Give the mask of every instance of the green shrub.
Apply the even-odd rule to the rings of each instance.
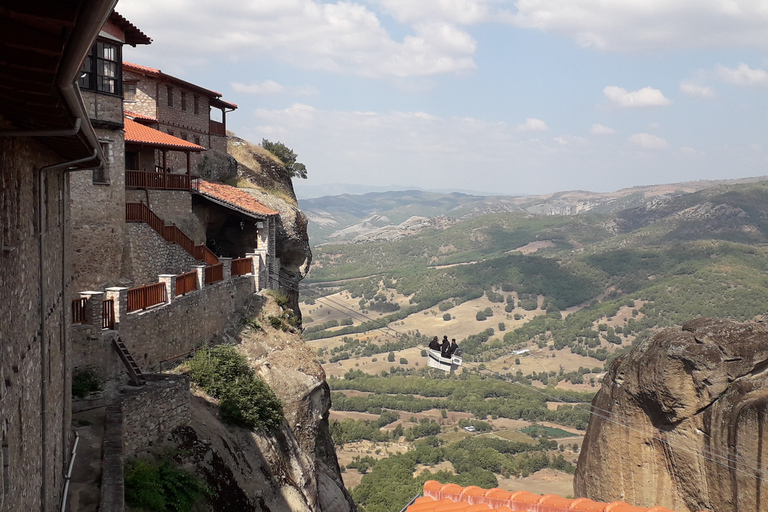
[[[450,313],[445,313],[443,316],[443,320],[446,321],[450,321],[452,317]]]
[[[276,316],[269,316],[268,319],[273,328],[278,329],[282,327],[283,326],[283,322],[281,318]]]
[[[287,294],[283,291],[278,289],[270,289],[267,293],[273,297],[276,302],[281,308],[285,309],[288,305],[288,298]]]
[[[93,392],[101,390],[101,384],[94,368],[89,366],[84,369],[75,372],[72,378],[72,395],[75,397],[82,398]]]
[[[218,346],[212,348],[198,351],[190,363],[190,378],[214,398],[220,398],[220,413],[223,421],[251,429],[260,428],[269,430],[279,428],[283,415],[282,406],[278,398],[267,384],[257,378],[244,357],[231,346]]]
[[[126,464],[125,477],[125,502],[132,507],[139,508],[155,512],[173,511],[178,512],[187,512],[192,510],[194,505],[200,500],[209,497],[212,493],[200,478],[191,473],[176,467],[169,459],[165,459],[159,463],[141,459],[137,459]]]

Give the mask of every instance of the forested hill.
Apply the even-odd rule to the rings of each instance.
[[[572,215],[586,213],[613,213],[627,209],[666,202],[671,198],[717,186],[753,183],[763,178],[740,179],[742,180],[701,181],[629,188],[609,193],[598,193],[583,191],[568,191],[536,196],[480,196],[457,193],[447,194],[424,191],[381,192],[358,195],[347,194],[300,200],[301,207],[310,219],[308,228],[313,245],[351,240],[364,241],[398,239],[423,229],[442,226],[457,220],[494,213],[522,212],[537,215]]]
[[[768,282],[765,277],[768,261],[768,181],[742,185],[722,185],[612,214],[589,214],[574,216],[536,216],[517,212],[472,217],[441,228],[427,229],[396,241],[316,246],[313,268],[306,282],[314,284],[315,294],[323,282],[363,278],[343,286],[370,303],[366,308],[385,306],[374,301],[387,302],[380,294],[385,290],[409,297],[409,307],[377,321],[382,324],[451,300],[453,305],[485,295],[493,302],[495,295],[515,291],[519,308],[528,297],[539,297],[553,311],[576,307],[584,312],[558,321],[558,326],[547,325],[544,316],[505,334],[505,342],[516,343],[545,332],[548,339],[558,338],[558,332],[576,333],[565,324],[578,321],[579,316],[599,318],[605,311],[589,314],[586,307],[614,309],[628,301],[643,301],[643,324],[634,330],[678,324],[697,316],[719,316],[743,320],[765,312],[768,301]]]

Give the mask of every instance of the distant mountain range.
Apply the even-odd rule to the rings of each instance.
[[[639,207],[662,206],[675,197],[718,186],[752,183],[768,179],[768,176],[730,180],[709,180],[627,188],[615,192],[601,193],[582,191],[569,191],[533,196],[485,196],[460,193],[445,193],[417,190],[393,191],[335,195],[299,200],[300,207],[309,218],[308,231],[313,246],[331,242],[364,242],[378,240],[396,240],[430,227],[444,227],[462,219],[494,213],[518,212],[534,215],[577,215],[583,213],[612,213]]]

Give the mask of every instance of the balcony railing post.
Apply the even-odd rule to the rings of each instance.
[[[231,278],[231,270],[232,262],[233,258],[219,257],[219,263],[222,264],[222,280],[226,281]]]
[[[205,285],[205,271],[206,265],[192,265],[192,270],[197,272],[197,289],[202,290]]]
[[[79,294],[81,298],[86,298],[87,300],[85,304],[85,312],[86,324],[94,326],[101,330],[103,310],[102,304],[105,298],[105,292],[90,291],[86,291]]]
[[[128,287],[111,287],[106,289],[106,298],[114,300],[115,329],[119,329],[119,324],[121,320],[126,318],[127,312],[127,295]]]
[[[252,275],[254,290],[258,291],[264,288],[262,279],[263,268],[262,261],[262,253],[266,256],[266,252],[263,250],[258,250],[253,253],[246,253],[246,257],[251,258],[252,260],[252,267],[253,271]]]
[[[170,304],[175,300],[176,294],[176,286],[177,276],[173,274],[163,274],[158,276],[158,281],[164,283],[166,288],[166,302]]]

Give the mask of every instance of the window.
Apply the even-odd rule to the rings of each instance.
[[[194,108],[194,114],[199,114],[199,97],[196,95],[195,94],[193,98]]]
[[[169,86],[167,86],[167,105],[168,107],[172,107],[174,106],[173,95],[173,91],[174,93],[173,87]]]
[[[194,138],[194,142],[196,145],[200,145],[201,140],[199,136],[197,135],[195,135]]]
[[[187,107],[187,99],[185,91],[180,93],[181,99],[181,109],[184,111],[186,111]]]
[[[120,46],[107,42],[99,41],[90,50],[83,63],[78,83],[82,89],[117,95],[121,95],[121,73],[122,63]]]
[[[123,83],[124,96],[124,100],[128,102],[136,102],[136,83]]]

